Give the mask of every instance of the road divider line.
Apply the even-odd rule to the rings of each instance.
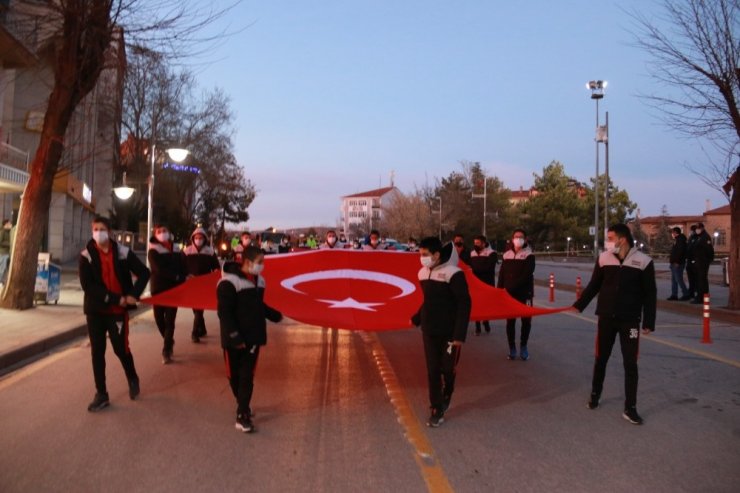
[[[371,350],[375,363],[386,389],[387,394],[408,441],[414,449],[414,456],[429,492],[452,492],[453,490],[435,453],[427,437],[423,426],[418,419],[392,367],[385,351],[376,333],[361,331],[360,336],[363,341]]]
[[[642,336],[641,340],[660,344],[698,356],[729,365],[740,369],[740,361],[718,355],[704,351],[695,349],[664,339],[653,336]],[[566,315],[596,324],[598,321],[594,318],[585,316],[579,313],[562,312],[560,313]]]

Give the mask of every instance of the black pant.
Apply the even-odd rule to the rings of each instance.
[[[697,287],[696,272],[695,263],[692,261],[688,261],[686,264],[686,270],[688,282],[688,293],[691,297],[695,297],[697,292]]]
[[[531,317],[521,317],[521,323],[520,346],[527,346],[531,328]],[[515,331],[516,319],[507,319],[506,324],[506,330],[509,347],[514,349],[515,345]],[[531,304],[531,300],[525,297],[513,297],[522,303]]]
[[[443,408],[444,401],[450,399],[454,391],[456,372],[456,366],[460,357],[460,346],[453,346],[451,351],[449,351],[449,338],[423,334],[423,338],[428,379],[430,407],[440,412]]]
[[[254,375],[258,359],[260,346],[249,346],[245,349],[225,349],[224,352],[227,374],[232,391],[237,400],[237,414],[247,414],[251,412],[250,405],[254,384]]]
[[[107,394],[106,381],[106,362],[105,358],[106,346],[106,334],[109,335],[114,352],[121,362],[127,378],[129,381],[138,379],[128,341],[129,326],[128,313],[120,315],[90,315],[86,316],[91,349],[92,361],[96,391],[102,394]]]
[[[625,408],[636,406],[636,398],[638,382],[638,370],[637,361],[639,350],[639,340],[640,330],[638,324],[599,318],[597,338],[597,350],[595,360],[592,385],[592,392],[598,395],[602,393],[607,364],[617,335],[619,336],[625,375]]]
[[[481,322],[476,320],[475,325],[475,329],[476,333],[480,333],[481,329]],[[487,332],[490,332],[490,324],[488,320],[487,320],[482,322],[482,323],[484,327]]]
[[[194,317],[192,335],[199,336],[204,336],[206,333],[206,329],[204,317],[204,310],[193,309],[193,313]]]
[[[709,289],[708,276],[709,265],[705,263],[701,262],[694,262],[693,264],[695,275],[695,288],[696,286],[695,297],[702,300],[704,295],[709,293]]]
[[[178,308],[174,307],[154,306],[153,309],[155,322],[160,333],[164,340],[163,353],[171,354],[173,349],[174,343],[175,321]]]

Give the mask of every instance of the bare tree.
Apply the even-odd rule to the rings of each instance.
[[[48,219],[53,180],[65,149],[65,135],[74,111],[83,99],[95,86],[104,67],[109,50],[127,40],[130,46],[148,47],[162,53],[191,55],[211,47],[204,39],[198,39],[198,33],[227,10],[210,10],[204,3],[185,0],[63,0],[44,2],[25,2],[18,0],[15,4],[28,7],[25,31],[38,38],[38,56],[50,62],[54,79],[45,114],[39,145],[31,164],[31,173],[22,198],[8,282],[3,294],[1,305],[6,308],[25,309],[32,307],[38,251]],[[116,38],[115,32],[124,32],[123,36]]]
[[[430,203],[422,191],[417,189],[412,194],[399,194],[393,197],[387,206],[383,206],[383,218],[381,226],[383,232],[389,236],[400,241],[405,241],[412,236],[418,239],[428,236],[436,236],[438,227],[435,218],[431,213]]]
[[[670,127],[688,136],[701,139],[720,149],[725,157],[721,161],[708,164],[703,172],[692,168],[708,185],[725,193],[730,202],[731,216],[731,232],[729,257],[730,281],[729,308],[740,309],[740,278],[737,274],[740,267],[740,204],[738,170],[738,152],[740,148],[740,111],[738,104],[740,93],[740,0],[666,0],[662,3],[665,14],[664,19],[651,19],[639,13],[631,13],[637,28],[635,33],[637,45],[651,56],[650,74],[659,83],[677,91],[660,95],[645,95],[646,100],[657,109]],[[658,21],[665,21],[665,27],[659,26]]]

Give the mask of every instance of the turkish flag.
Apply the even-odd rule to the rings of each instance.
[[[411,328],[410,318],[422,304],[422,293],[418,282],[419,256],[411,253],[382,251],[320,250],[316,251],[266,256],[263,275],[266,283],[265,302],[290,318],[305,323],[325,327],[364,330],[385,330]],[[541,315],[561,311],[566,308],[551,309],[535,308],[518,302],[501,289],[492,287],[477,279],[467,266],[463,266],[472,299],[471,320],[490,320]],[[216,285],[221,274],[217,272],[192,278],[177,287],[141,301],[155,305],[187,307],[216,310]]]

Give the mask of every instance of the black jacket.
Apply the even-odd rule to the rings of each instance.
[[[711,237],[709,235],[706,231],[702,231],[701,235],[697,235],[696,241],[693,246],[693,251],[692,260],[697,264],[704,266],[708,266],[714,259],[714,250]]]
[[[86,315],[93,315],[102,313],[112,306],[119,305],[121,296],[111,292],[107,288],[102,278],[102,274],[100,257],[94,240],[90,240],[79,256],[78,271],[81,285],[84,292],[83,310]],[[122,289],[122,296],[130,295],[138,299],[143,291],[150,277],[150,271],[129,248],[110,241],[111,251],[115,252],[114,261],[114,269],[119,283]],[[136,277],[136,281],[132,282],[132,274]]]
[[[156,294],[170,289],[184,282],[187,274],[182,254],[174,243],[171,251],[152,236],[149,243],[148,258],[151,271],[151,281],[150,290],[151,294]]]
[[[197,228],[192,234],[190,240],[190,244],[186,246],[183,251],[186,273],[190,275],[204,275],[220,269],[220,264],[216,255],[213,249],[206,239],[202,247],[198,248],[195,244],[193,238],[197,233],[207,237],[205,230],[201,228]]]
[[[502,264],[499,271],[498,287],[506,289],[511,296],[520,301],[524,301],[532,298],[534,290],[534,281],[535,257],[531,250],[528,246],[524,246],[518,253],[511,249],[507,250],[502,257]]]
[[[481,280],[487,284],[494,286],[496,285],[495,270],[498,259],[498,253],[489,247],[486,247],[480,252],[473,250],[470,253],[469,263],[475,275]]]
[[[247,347],[255,345],[265,345],[267,341],[266,324],[266,319],[278,323],[282,318],[282,314],[264,303],[265,282],[262,276],[247,276],[241,271],[239,263],[227,262],[223,269],[222,277],[217,286],[217,311],[220,323],[221,344],[224,349],[232,349],[244,343]]]
[[[418,312],[412,316],[412,323],[417,326],[421,326],[423,332],[433,336],[445,337],[451,340],[465,341],[467,333],[467,328],[471,310],[471,300],[464,273],[458,266],[458,256],[453,246],[450,242],[443,249],[439,265],[431,269],[422,267],[417,275],[425,298]]]
[[[686,260],[687,240],[685,234],[679,233],[674,240],[673,246],[672,246],[670,254],[669,261],[672,264],[676,264],[683,265]]]
[[[596,313],[599,317],[614,319],[638,325],[642,319],[642,328],[655,329],[656,305],[656,288],[654,264],[652,259],[635,248],[631,248],[622,262],[613,252],[603,252],[597,259],[591,279],[580,297],[572,306],[582,312],[598,293]]]

